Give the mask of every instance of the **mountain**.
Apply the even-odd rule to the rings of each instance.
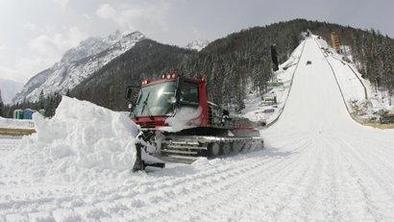
[[[146,39],[137,42],[133,47],[95,71],[82,81],[70,92],[71,96],[87,100],[114,110],[127,110],[127,102],[124,97],[126,87],[130,85],[138,85],[143,78],[157,77],[170,70],[177,70],[182,76],[206,76],[208,82],[209,96],[213,102],[239,112],[244,106],[243,102],[249,90],[257,90],[262,94],[271,88],[272,68],[270,50],[271,44],[276,44],[280,64],[289,58],[291,52],[298,46],[306,31],[310,30],[330,43],[330,33],[335,32],[340,36],[342,45],[350,46],[350,53],[363,77],[370,80],[377,87],[386,89],[394,93],[394,77],[392,73],[394,62],[394,40],[375,31],[364,30],[323,22],[296,19],[289,21],[276,23],[261,27],[253,27],[233,33],[210,43],[200,51],[161,44],[152,40]],[[36,77],[45,78],[47,70]],[[135,93],[139,92],[137,87]]]
[[[284,59],[298,45],[301,38],[300,32],[307,30],[301,26],[290,26],[286,24],[276,24],[266,27],[258,27],[232,34],[224,38],[216,40],[200,51],[184,49],[173,46],[165,45],[149,40],[142,41],[126,53],[109,63],[80,84],[71,92],[72,96],[89,101],[114,110],[127,110],[127,102],[124,98],[126,86],[138,83],[144,78],[157,77],[169,70],[176,69],[182,76],[207,76],[210,96],[215,103],[222,104],[233,104],[239,110],[242,106],[242,100],[245,94],[244,89],[247,83],[251,79],[258,85],[263,88],[270,78],[271,72],[270,53],[269,49],[273,41],[277,43],[280,57]]]
[[[135,44],[135,46],[106,65],[88,78],[83,81],[71,91],[71,95],[81,99],[91,101],[99,105],[116,110],[123,110],[127,109],[127,102],[124,96],[125,88],[130,85],[138,85],[144,78],[157,77],[157,74],[170,69],[196,53],[195,51],[159,43],[149,39],[145,39]],[[135,87],[135,94],[139,89]]]
[[[7,104],[11,103],[12,102],[12,98],[22,89],[23,85],[22,83],[10,80],[8,80],[0,79],[0,89],[2,93],[2,98],[4,103]]]
[[[191,42],[186,45],[185,48],[193,50],[201,51],[204,48],[209,44],[209,41],[205,40],[195,40]]]
[[[343,44],[351,46],[355,58],[360,58],[361,67],[365,67],[365,78],[375,80],[374,74],[379,74],[382,83],[393,82],[392,75],[384,72],[370,71],[374,67],[379,67],[379,64],[389,64],[392,68],[393,61],[390,56],[394,55],[392,47],[386,47],[385,56],[377,57],[373,60],[367,59],[371,57],[367,51],[359,50],[371,46],[375,49],[382,48],[384,42],[392,45],[392,39],[367,31],[324,22],[310,21],[302,19],[297,19],[289,21],[276,23],[261,27],[254,27],[242,30],[210,43],[200,51],[192,50],[181,50],[175,47],[161,44],[148,40],[139,43],[137,51],[135,47],[105,66],[75,88],[72,95],[115,110],[127,110],[127,103],[124,96],[126,86],[147,77],[157,77],[168,70],[175,69],[184,76],[199,76],[206,75],[208,80],[209,95],[215,103],[220,104],[239,111],[243,108],[248,84],[263,93],[270,87],[269,83],[272,74],[270,50],[270,46],[275,43],[276,45],[280,62],[287,60],[291,52],[296,48],[303,37],[302,33],[309,30],[329,41],[331,32],[335,31],[340,37]],[[171,54],[165,55],[163,49],[171,50]],[[383,37],[386,41],[379,41]]]
[[[61,60],[49,68],[39,73],[30,79],[25,85],[22,90],[12,101],[15,103],[26,101],[37,101],[42,91],[46,95],[51,95],[55,93],[66,94],[68,90],[72,89],[89,76],[100,69],[109,62],[134,46],[138,42],[146,38],[141,32],[125,33],[116,32],[106,37],[92,37],[82,42],[75,48],[68,50],[64,55]]]

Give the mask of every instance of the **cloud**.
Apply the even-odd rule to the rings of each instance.
[[[27,78],[51,66],[55,63],[60,60],[65,51],[78,45],[83,40],[87,38],[87,34],[76,27],[72,27],[61,33],[49,34],[51,33],[42,34],[37,36],[27,43],[29,52],[17,59],[13,65],[2,66],[0,65],[0,77],[7,79],[11,79],[23,82],[27,81]]]
[[[68,29],[63,33],[47,34],[42,34],[34,38],[28,42],[28,48],[30,52],[19,58],[13,65],[5,67],[0,65],[0,77],[6,79],[11,79],[23,82],[25,82],[29,76],[37,73],[59,61],[65,51],[78,45],[80,42],[88,37],[88,35],[77,28],[73,27]]]
[[[32,55],[28,57],[22,57],[18,59],[14,65],[10,66],[4,66],[0,65],[0,78],[3,79],[8,79],[18,81],[23,83],[27,81],[31,76],[31,75],[36,74],[53,65],[54,63],[54,59],[50,57],[42,56]]]
[[[99,6],[99,7],[96,11],[97,16],[99,16],[100,18],[109,19],[107,18],[114,19],[116,18],[116,10],[109,4],[103,4]]]
[[[112,20],[120,29],[127,30],[137,30],[145,32],[154,32],[158,30],[163,31],[167,31],[168,29],[166,21],[167,14],[171,5],[166,1],[146,1],[138,5],[136,4],[126,6],[123,5],[122,9],[118,9],[111,5],[107,3],[101,5],[96,9],[96,14],[99,18]]]
[[[19,77],[21,76],[18,76],[18,72],[14,69],[2,66],[0,66],[0,78],[3,79],[8,79],[21,80],[25,81],[25,79]]]
[[[25,29],[29,31],[37,31],[38,28],[37,25],[30,22],[28,22],[24,24],[23,27]]]
[[[48,56],[57,58],[57,59],[61,57],[62,53],[63,53],[67,50],[76,46],[83,40],[89,36],[87,34],[81,31],[77,27],[73,27],[69,29],[64,33],[59,33],[48,35],[50,34],[43,34],[31,40],[28,45],[31,50],[36,53],[43,56]]]
[[[82,17],[87,20],[92,20],[92,17],[88,14],[84,13],[86,14],[82,14]]]
[[[66,8],[70,1],[71,0],[53,0],[54,3],[59,4],[64,10]]]

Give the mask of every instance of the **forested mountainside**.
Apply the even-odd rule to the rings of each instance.
[[[382,89],[394,89],[393,58],[394,53],[393,48],[394,40],[373,30],[364,30],[323,22],[296,19],[290,21],[277,23],[261,27],[254,27],[242,30],[212,42],[200,51],[184,49],[175,46],[165,45],[146,39],[139,42],[132,48],[110,62],[78,85],[75,89],[71,91],[71,95],[116,110],[127,110],[127,102],[124,95],[126,86],[138,82],[147,77],[157,77],[169,70],[175,69],[184,76],[207,76],[210,96],[214,102],[225,106],[230,105],[237,111],[244,107],[243,100],[247,91],[247,85],[252,85],[254,89],[264,93],[271,78],[272,68],[270,54],[270,44],[276,44],[280,62],[284,62],[301,41],[303,32],[309,30],[314,34],[320,35],[330,43],[330,32],[336,32],[340,37],[342,44],[350,46],[351,52],[359,70],[363,76]]]

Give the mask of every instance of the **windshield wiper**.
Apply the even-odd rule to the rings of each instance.
[[[150,118],[151,119],[153,120],[153,116],[151,112],[150,108],[147,101],[148,101],[148,100],[150,96],[150,92],[149,92],[146,98],[143,103],[143,106],[141,112],[142,115],[145,109],[145,107],[147,107],[148,115]]]

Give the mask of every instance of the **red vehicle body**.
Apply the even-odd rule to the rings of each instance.
[[[209,116],[208,97],[206,79],[201,79],[197,80],[197,79],[192,80],[191,78],[187,80],[183,80],[193,84],[198,85],[198,98],[199,102],[198,104],[201,110],[200,121],[200,126],[205,127],[209,126]],[[139,117],[134,117],[133,120],[134,122],[144,128],[152,128],[164,126],[169,126],[165,123],[168,116],[141,116]],[[165,82],[175,82],[179,81],[179,76],[175,74],[162,75],[162,79],[156,80],[144,80],[142,84],[142,88],[157,84],[161,84]]]

